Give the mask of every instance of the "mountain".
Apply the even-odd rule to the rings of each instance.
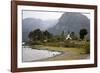
[[[22,40],[25,41],[28,39],[28,35],[30,31],[37,29],[40,27],[40,23],[42,25],[41,23],[43,22],[39,19],[29,18],[27,18],[23,20],[22,23]]]
[[[57,22],[57,20],[46,20],[44,21],[40,19],[32,18],[26,18],[22,20],[22,39],[23,41],[27,41],[28,40],[28,36],[29,32],[34,30],[37,29],[41,29],[39,30],[44,31],[54,26]]]
[[[48,29],[53,27],[57,24],[58,20],[46,20],[44,21],[43,22],[43,26],[44,24],[43,28],[44,30],[48,30]]]
[[[59,20],[57,24],[53,27],[48,29],[49,32],[54,34],[55,35],[61,34],[62,31],[66,32],[64,33],[67,34],[69,32],[76,32],[74,33],[79,34],[80,29],[85,28],[89,31],[87,32],[90,33],[90,20],[84,15],[80,13],[71,12],[67,12],[63,14],[62,15]],[[90,36],[90,34],[87,35]]]

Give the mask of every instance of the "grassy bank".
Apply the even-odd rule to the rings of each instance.
[[[31,45],[31,47],[34,49],[46,50],[55,51],[62,52],[62,54],[58,56],[50,58],[43,60],[44,61],[49,61],[50,59],[50,61],[54,60],[52,61],[57,60],[74,60],[81,59],[85,59],[89,58],[89,54],[90,48],[89,42],[85,41],[70,40],[66,41],[60,42],[62,41],[58,42],[39,42],[41,41],[33,42]]]
[[[85,41],[69,40],[65,40],[67,41],[53,42],[44,42],[36,41],[38,42],[33,42],[31,46],[33,47],[31,48],[43,48],[41,49],[46,48],[50,50],[54,50],[57,51],[55,50],[60,51],[70,51],[74,50],[75,51],[73,52],[78,51],[76,52],[81,51],[85,53],[89,54],[90,49],[90,45],[89,42]]]
[[[69,52],[68,51],[80,54],[81,53],[85,52],[85,49],[81,48],[73,48],[69,47],[71,48],[63,47],[59,47],[49,46],[39,45],[35,45],[33,46],[32,47],[32,48],[41,49],[45,49],[49,50],[58,51],[67,52],[65,51]]]
[[[74,60],[81,59],[85,59],[90,55],[85,53],[85,49],[81,48],[73,48],[69,47],[71,48],[63,47],[57,47],[51,46],[37,45],[33,45],[35,46],[31,48],[34,48],[42,50],[46,49],[47,50],[57,51],[62,52],[62,54],[58,56],[50,58],[43,60],[44,61],[53,61],[56,60],[54,61],[59,60]]]

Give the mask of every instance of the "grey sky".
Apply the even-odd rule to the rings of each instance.
[[[23,19],[28,18],[34,18],[44,20],[54,20],[52,19],[56,20],[60,18],[64,12],[50,12],[36,11],[23,11]],[[82,13],[84,15],[89,18],[90,18],[90,14]]]
[[[60,18],[61,17],[63,13],[59,12],[43,12],[31,11],[23,11],[23,19],[26,18],[35,18],[45,20],[52,20],[55,19],[53,20],[57,19],[56,20]]]

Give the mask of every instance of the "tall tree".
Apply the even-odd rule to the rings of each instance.
[[[64,31],[62,31],[61,36],[62,37],[60,37],[62,41],[65,39]]]
[[[36,30],[30,32],[28,36],[30,40],[34,41],[39,40],[40,40],[42,39],[41,35],[42,37],[42,33],[40,29],[36,29]]]
[[[77,34],[76,36],[75,32],[71,32],[71,37],[73,40],[77,40]]]
[[[82,39],[83,40],[85,35],[87,35],[88,34],[87,29],[83,28],[84,29],[80,29],[79,35],[80,33],[80,39]]]
[[[45,39],[50,39],[52,36],[51,32],[50,34],[47,30],[43,32],[44,38]]]

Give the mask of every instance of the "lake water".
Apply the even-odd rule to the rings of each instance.
[[[42,60],[48,58],[53,57],[57,55],[61,54],[61,52],[54,51],[44,50],[33,49],[28,47],[23,47],[25,48],[21,48],[23,49],[22,54],[22,58],[23,62],[30,62],[38,60]]]

